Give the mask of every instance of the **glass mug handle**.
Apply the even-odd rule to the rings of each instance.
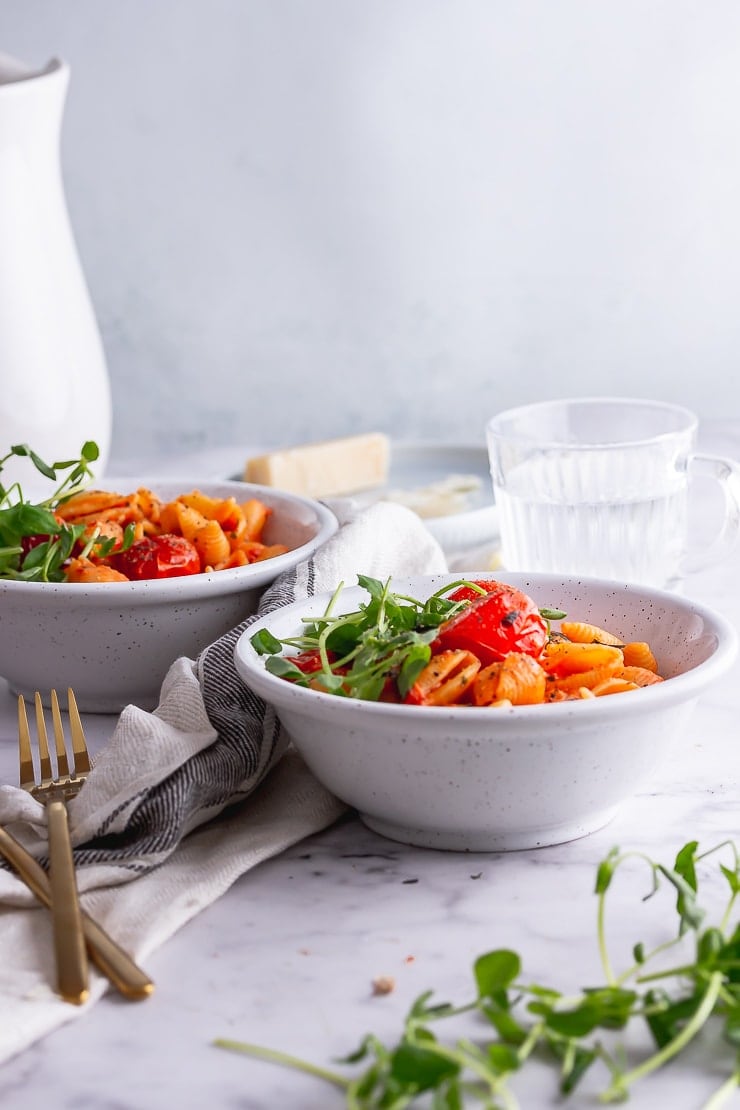
[[[718,482],[724,497],[724,518],[720,530],[711,542],[697,550],[685,554],[681,562],[682,573],[689,573],[704,570],[716,565],[725,559],[736,543],[740,529],[740,465],[727,458],[703,454],[693,454],[689,460],[689,476],[713,479]]]

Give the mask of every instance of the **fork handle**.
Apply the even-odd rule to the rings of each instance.
[[[105,931],[89,914],[82,910],[82,926],[91,959],[98,968],[125,997],[133,1000],[147,997],[154,991],[154,984],[146,974],[133,960]],[[50,909],[52,904],[48,876],[36,859],[6,830],[0,826],[0,851],[43,905]]]
[[[65,1000],[78,1005],[83,1003],[89,995],[87,955],[82,928],[82,920],[78,897],[66,805],[61,799],[51,799],[47,804],[49,851],[49,877],[51,892],[51,906],[59,993]]]
[[[83,931],[89,948],[92,960],[98,968],[124,996],[132,1000],[144,999],[154,992],[154,983],[147,975],[132,959],[105,931],[93,918],[83,911],[82,916]]]

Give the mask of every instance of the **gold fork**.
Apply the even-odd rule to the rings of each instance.
[[[39,775],[35,774],[30,734],[24,698],[18,698],[20,785],[47,807],[49,851],[49,876],[58,986],[59,993],[65,1000],[77,1004],[83,1003],[89,995],[87,954],[84,939],[68,823],[66,802],[77,794],[90,770],[90,763],[84,734],[73,692],[68,689],[68,704],[72,751],[72,768],[70,764],[56,691],[51,690],[51,704],[57,772],[54,776],[41,697],[36,691],[35,708],[39,763]]]
[[[82,910],[83,929],[90,957],[97,967],[128,1000],[137,1000],[149,997],[154,992],[154,984],[150,978],[89,914]],[[0,852],[36,896],[48,909],[52,909],[51,889],[47,874],[33,856],[4,828],[0,825]]]

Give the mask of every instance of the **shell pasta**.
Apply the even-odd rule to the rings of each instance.
[[[560,633],[550,637],[538,656],[518,651],[507,652],[502,659],[485,666],[468,652],[464,672],[453,683],[446,679],[453,661],[445,659],[446,667],[441,666],[442,656],[463,655],[449,651],[433,656],[416,681],[417,704],[436,705],[465,704],[496,707],[568,701],[627,692],[663,681],[649,645],[643,642],[623,643],[611,633],[591,625],[563,622]],[[577,638],[571,639],[565,635],[564,629]]]
[[[196,489],[165,502],[147,487],[126,495],[98,490],[85,490],[70,497],[56,508],[55,514],[60,524],[84,526],[84,533],[65,568],[67,582],[106,582],[171,577],[195,573],[207,573],[234,568],[277,556],[289,550],[285,545],[264,543],[263,533],[272,511],[269,506],[253,497],[240,504],[235,497],[221,498],[211,497]]]
[[[663,681],[650,645],[642,641],[624,642],[609,630],[570,618],[560,609],[542,608],[522,590],[495,579],[460,579],[423,601],[391,592],[389,583],[362,575],[357,577],[371,598],[356,611],[329,617],[329,612],[317,623],[310,622],[304,635],[280,641],[264,631],[250,641],[259,654],[267,654],[266,669],[291,682],[343,696],[427,706],[514,707],[586,700],[633,691]],[[282,647],[298,648],[297,654],[281,655]]]

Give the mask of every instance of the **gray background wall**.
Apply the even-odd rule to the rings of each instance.
[[[62,149],[68,204],[105,344],[115,400],[113,457],[230,443],[282,444],[378,428],[404,438],[482,441],[484,416],[502,407],[556,394],[616,393],[676,398],[708,417],[737,414],[740,337],[740,6],[732,0],[130,0],[0,0],[0,49],[37,65],[60,55],[72,65]]]

